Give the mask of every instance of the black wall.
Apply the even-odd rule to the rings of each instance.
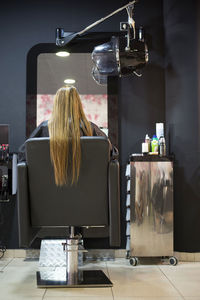
[[[198,87],[198,62],[199,58],[198,35],[199,34],[197,21],[198,19],[198,1],[181,1],[170,0],[163,1],[164,5],[165,46],[165,66],[166,114],[166,121],[170,148],[170,152],[175,154],[176,160],[175,179],[175,249],[180,251],[191,252],[200,251],[200,242],[199,238],[200,226],[200,189],[199,182],[200,184],[199,129],[199,124],[200,116],[199,112]]]
[[[147,133],[151,136],[155,134],[156,122],[165,122],[165,81],[164,58],[164,39],[163,16],[163,10],[162,1],[140,1],[136,6],[136,10],[135,14],[136,18],[136,24],[143,24],[145,29],[146,40],[149,50],[149,62],[145,69],[142,71],[143,75],[142,77],[132,76],[121,78],[119,89],[119,113],[120,143],[121,165],[121,188],[122,210],[122,235],[125,236],[125,222],[124,222],[126,210],[125,209],[126,189],[125,170],[131,153],[141,153],[141,145]]]
[[[121,247],[125,247],[125,239],[124,235],[125,227],[125,168],[130,153],[141,152],[141,144],[146,133],[152,135],[155,131],[155,122],[166,122],[169,151],[176,156],[175,177],[175,251],[200,251],[200,241],[198,235],[200,225],[199,172],[199,127],[197,66],[198,62],[197,45],[196,1],[166,0],[141,0],[136,4],[135,11],[136,26],[144,25],[149,49],[149,64],[144,70],[142,78],[130,77],[119,79],[119,130],[121,161],[122,227],[123,238]],[[55,43],[55,28],[62,27],[67,31],[78,31],[100,18],[128,2],[115,0],[96,2],[79,0],[75,2],[60,0],[28,1],[8,1],[1,4],[0,13],[0,31],[1,35],[0,58],[0,123],[8,123],[11,127],[11,134],[10,139],[11,151],[16,151],[25,138],[26,120],[26,63],[27,55],[31,48],[40,43]],[[4,223],[0,225],[0,240],[6,243],[7,247],[14,248],[18,247],[17,236],[16,200],[14,196],[10,204],[0,205],[4,216]],[[113,32],[119,30],[119,22],[128,19],[124,11],[94,28],[93,31],[100,32]]]

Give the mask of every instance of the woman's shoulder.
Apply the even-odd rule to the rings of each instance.
[[[43,121],[40,125],[41,129],[42,132],[41,133],[42,138],[43,137],[49,137],[48,121],[48,120]]]
[[[46,121],[41,122],[39,126],[44,127],[48,126],[48,120],[44,120]]]
[[[102,136],[107,138],[106,134],[95,124],[92,122],[90,122],[93,132],[93,136]]]
[[[90,124],[92,128],[98,128],[98,126],[94,123],[90,121]]]
[[[29,138],[40,137],[47,137],[49,136],[48,127],[48,121],[43,121],[43,122],[39,124],[31,134],[29,137]]]

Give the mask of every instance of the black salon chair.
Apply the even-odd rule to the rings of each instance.
[[[77,184],[58,187],[55,185],[53,168],[50,158],[49,145],[49,138],[35,138],[27,140],[26,145],[26,162],[18,163],[18,209],[19,231],[19,243],[20,247],[29,247],[31,243],[42,228],[57,227],[68,227],[70,234],[64,246],[66,249],[68,261],[67,266],[66,281],[50,283],[42,281],[39,272],[37,272],[37,283],[39,287],[52,286],[110,286],[112,284],[102,271],[84,271],[81,277],[77,275],[78,273],[78,247],[80,236],[75,234],[75,227],[94,227],[105,226],[109,228],[109,239],[111,247],[120,247],[120,213],[119,190],[119,166],[118,161],[110,156],[109,141],[103,137],[81,137],[81,146],[82,152],[80,176]]]

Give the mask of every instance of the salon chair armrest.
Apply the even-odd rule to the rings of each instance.
[[[121,243],[120,226],[120,203],[119,172],[119,164],[118,160],[111,160],[109,164],[109,211],[110,227],[109,225],[110,246],[119,247]]]
[[[119,153],[118,149],[114,146],[112,146],[111,155],[111,160],[118,160],[119,158]]]
[[[37,233],[40,229],[38,228],[32,228],[31,224],[30,213],[29,203],[28,192],[28,179],[27,164],[24,162],[22,162],[17,165],[18,185],[17,191],[18,209],[18,213],[19,235],[19,246],[22,247],[29,247],[29,246],[31,242],[35,237]]]

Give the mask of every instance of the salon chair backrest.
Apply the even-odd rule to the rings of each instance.
[[[119,192],[119,166],[117,161],[110,158],[110,152],[109,143],[107,139],[103,137],[81,137],[81,150],[82,152],[80,174],[78,183],[73,185],[69,184],[58,188],[55,183],[53,167],[50,159],[49,142],[49,138],[35,138],[27,140],[26,145],[26,154],[27,162],[18,164],[18,210],[20,238],[20,246],[27,245],[27,241],[32,239],[34,230],[37,231],[37,228],[51,227],[80,226],[109,226],[110,244],[116,246],[120,246],[120,215]]]

